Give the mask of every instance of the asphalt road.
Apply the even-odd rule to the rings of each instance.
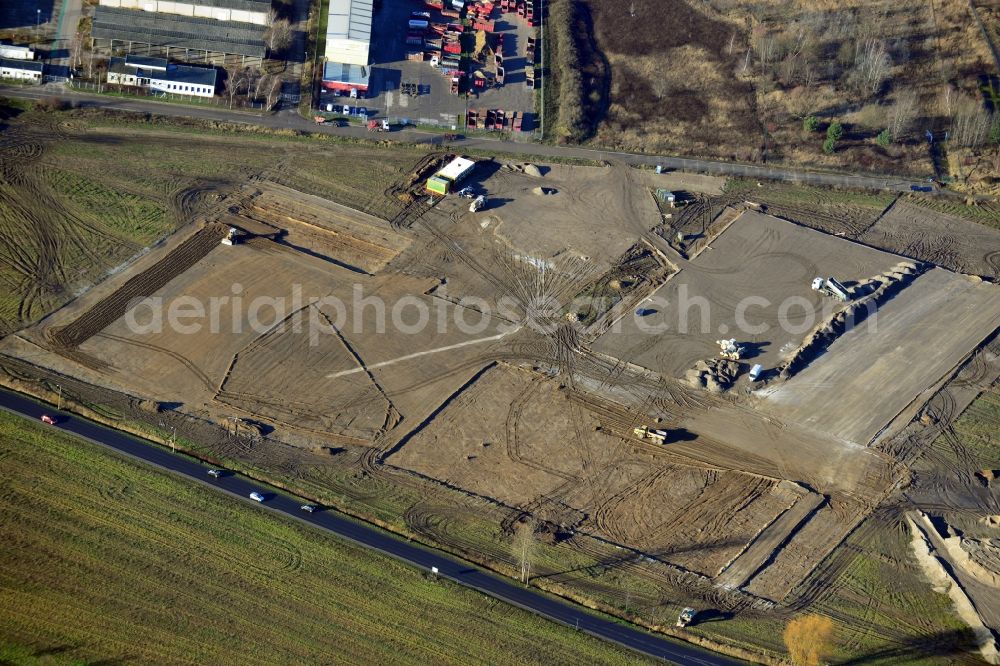
[[[644,654],[686,666],[727,666],[744,663],[736,660],[599,616],[553,596],[492,574],[473,565],[428,548],[402,540],[388,532],[326,509],[310,514],[300,510],[302,500],[236,474],[229,473],[217,480],[207,475],[208,467],[188,456],[173,453],[162,446],[141,440],[76,416],[58,412],[20,395],[0,389],[0,407],[37,422],[42,414],[57,416],[56,428],[155,466],[190,478],[234,495],[250,503],[249,494],[254,491],[262,493],[267,500],[259,507],[281,513],[406,562],[424,571],[437,567],[440,576],[602,639],[611,641]]]
[[[505,140],[475,136],[453,142],[455,146],[516,154],[532,158],[573,158],[622,162],[633,165],[662,165],[667,168],[718,175],[781,181],[802,184],[906,192],[914,185],[922,187],[931,186],[934,193],[951,194],[923,181],[896,177],[774,167],[678,157],[649,155]],[[289,129],[362,138],[371,136],[366,129],[358,126],[340,127],[315,125],[292,109],[269,115],[259,115],[221,107],[211,108],[144,100],[132,100],[66,90],[61,85],[51,84],[40,87],[0,86],[0,95],[28,99],[55,97],[76,103],[83,107],[93,107],[177,117],[189,117],[251,124],[277,129]],[[442,135],[413,128],[393,131],[389,138],[418,143],[439,143]]]

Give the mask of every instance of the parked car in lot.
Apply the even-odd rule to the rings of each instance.
[[[258,502],[264,502],[265,500],[264,495],[255,491],[250,493],[250,498]]]
[[[209,469],[207,472],[208,475],[216,478],[220,478],[224,474],[223,470],[217,469]]]
[[[300,510],[310,513],[312,513],[318,510],[317,506],[313,504],[304,504],[300,506]]]

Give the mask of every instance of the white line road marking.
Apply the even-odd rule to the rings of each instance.
[[[452,350],[468,346],[499,340],[521,329],[517,327],[509,331],[490,337],[470,340],[455,344],[434,349],[418,352],[368,366],[360,366],[356,368],[327,375],[327,378],[333,379],[367,370],[369,371],[401,362],[424,356]]]

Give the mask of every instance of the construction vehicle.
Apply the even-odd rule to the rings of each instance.
[[[727,360],[736,361],[741,359],[745,351],[744,347],[737,344],[735,339],[729,339],[725,340],[718,340],[716,341],[720,348],[720,357]]]
[[[473,199],[476,195],[472,187],[467,187],[462,188],[457,194],[463,198]]]
[[[225,237],[221,240],[221,244],[226,245],[232,246],[238,243],[240,233],[238,229],[234,227],[230,227]]]
[[[688,626],[693,622],[697,614],[696,610],[687,606],[681,612],[676,623],[676,627],[681,628]]]
[[[470,203],[469,210],[471,212],[477,212],[485,207],[486,201],[486,197],[483,195],[479,195]]]
[[[843,302],[847,302],[851,300],[850,294],[846,287],[834,278],[830,277],[828,278],[816,277],[812,282],[812,289],[838,299]]]
[[[641,439],[651,441],[658,444],[665,444],[669,433],[665,430],[659,429],[653,429],[646,426],[641,426],[633,428],[633,434]]]

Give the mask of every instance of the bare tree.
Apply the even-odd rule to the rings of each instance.
[[[244,69],[245,82],[244,82],[246,98],[249,100],[256,98],[256,92],[259,86],[259,82],[263,75],[263,72],[257,67],[250,66]]]
[[[103,79],[108,67],[108,58],[95,54],[93,50],[83,50],[83,61],[86,66],[88,79],[94,80],[95,75],[95,71],[99,73],[98,78]]]
[[[887,118],[886,124],[893,140],[898,142],[910,128],[917,114],[918,108],[918,102],[916,94],[912,91],[905,91],[899,95],[896,101],[890,109]]]
[[[856,45],[854,69],[851,75],[852,82],[862,94],[872,95],[878,92],[883,83],[888,79],[891,68],[891,63],[884,40],[869,38]]]
[[[778,50],[776,41],[772,36],[764,35],[755,40],[755,49],[759,61],[763,70],[770,68],[776,58]]]
[[[520,579],[522,583],[528,583],[537,545],[535,534],[536,523],[534,519],[529,519],[516,524],[513,545],[513,553],[519,562],[520,570]]]
[[[739,73],[741,76],[745,75],[749,67],[751,57],[752,49],[749,45],[748,47]]]
[[[247,69],[240,67],[227,68],[228,75],[226,81],[226,94],[229,100],[229,108],[232,109],[236,97],[245,86],[248,80]]]
[[[945,117],[952,117],[953,113],[953,106],[957,96],[957,89],[952,83],[946,83],[942,95],[942,104]]]
[[[287,19],[279,18],[276,11],[273,9],[269,11],[267,18],[267,29],[265,33],[265,42],[270,53],[273,54],[281,53],[291,45],[292,37],[292,31],[290,22]]]
[[[952,121],[950,140],[958,145],[970,148],[977,148],[983,144],[989,134],[993,119],[991,114],[976,97],[964,96],[956,100],[955,107],[956,111]]]
[[[252,92],[251,97],[256,100],[261,98],[268,88],[272,76],[258,69],[256,72],[257,74],[252,84]]]
[[[82,64],[84,48],[84,38],[82,34],[78,32],[73,35],[70,44],[70,62],[73,69],[80,67]]]
[[[272,76],[271,82],[266,89],[266,107],[268,110],[273,109],[277,102],[281,92],[283,82],[280,76]]]

